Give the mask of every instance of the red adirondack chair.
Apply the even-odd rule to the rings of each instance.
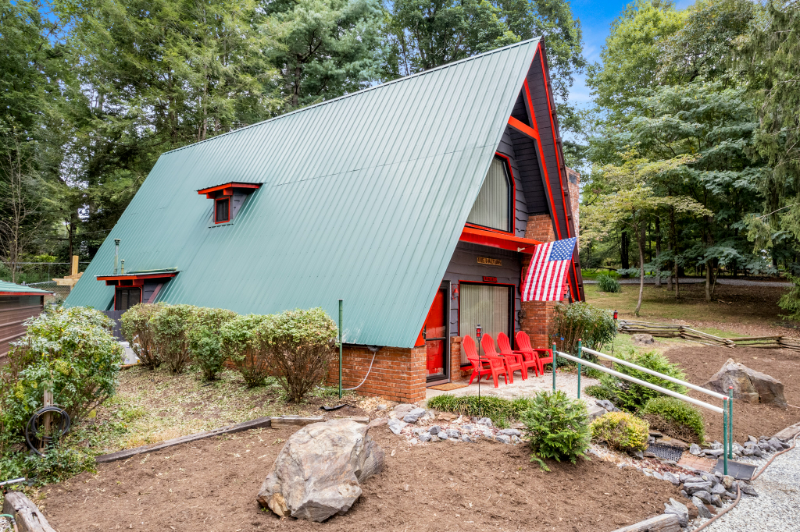
[[[506,358],[499,355],[496,351],[493,338],[488,334],[484,334],[481,340],[481,345],[487,358],[495,358],[501,360],[504,364],[507,371],[509,381],[513,384],[513,371],[519,370],[522,374],[523,370],[522,365],[517,360],[516,355],[512,358]]]
[[[531,347],[530,340],[528,334],[523,331],[519,331],[516,335],[516,340],[519,352],[523,354],[527,360],[534,360],[538,365],[538,370],[542,375],[544,372],[543,368],[544,364],[553,362],[552,350],[550,349],[537,348],[535,349]],[[545,357],[539,357],[544,353]]]
[[[509,338],[503,333],[499,333],[497,340],[500,350],[500,354],[507,357],[509,353],[516,357],[523,369],[522,373],[523,379],[527,379],[528,368],[533,368],[535,375],[539,376],[539,366],[537,361],[532,357],[526,358],[522,351],[515,351],[511,349]]]
[[[476,349],[476,345],[473,339],[468,335],[462,340],[462,346],[469,360],[473,367],[473,371],[469,383],[470,385],[477,374],[479,382],[483,376],[492,375],[495,389],[499,387],[499,376],[503,375],[505,383],[508,384],[508,373],[502,358],[489,356],[482,358],[479,357]]]

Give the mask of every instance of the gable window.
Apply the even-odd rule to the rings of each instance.
[[[478,196],[467,219],[467,223],[507,232],[513,232],[512,220],[514,211],[512,207],[513,195],[513,184],[507,163],[503,158],[495,155]]]
[[[215,202],[215,223],[225,223],[230,221],[230,198],[225,198],[223,199],[217,199]]]

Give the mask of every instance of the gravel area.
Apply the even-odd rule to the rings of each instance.
[[[787,532],[800,530],[800,513],[796,510],[800,504],[800,450],[796,448],[777,457],[762,475],[752,483],[759,497],[743,495],[738,505],[709,526],[703,532]],[[702,525],[707,520],[697,519],[692,523],[697,527]],[[761,468],[767,460],[759,460],[758,463]],[[751,463],[757,463],[754,459],[747,461]]]

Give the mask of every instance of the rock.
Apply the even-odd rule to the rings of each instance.
[[[644,457],[643,453],[641,451],[637,451],[633,453],[633,456],[638,459],[643,459]]]
[[[362,493],[360,483],[382,470],[384,463],[384,453],[367,433],[368,426],[349,419],[338,419],[305,426],[290,436],[274,463],[257,496],[258,502],[281,517],[290,516],[317,522],[323,521],[334,515],[346,513]]]
[[[449,438],[453,439],[455,440],[460,439],[461,435],[459,431],[455,429],[448,429],[446,432]]]
[[[694,483],[686,482],[683,487],[685,491],[690,494],[694,494],[699,491],[710,491],[712,487],[712,482],[696,482]]]
[[[677,476],[670,472],[664,472],[662,475],[664,479],[670,482],[674,485],[676,486],[680,485],[680,480]]]
[[[521,438],[518,436],[511,436],[511,440],[513,444],[517,444],[522,442]]]
[[[752,454],[757,457],[762,457],[763,455],[763,453],[759,446],[755,446],[752,450]]]
[[[690,496],[685,490],[681,490],[680,492],[681,496],[688,499]]]
[[[521,431],[517,429],[503,429],[497,432],[500,434],[510,436],[518,436],[518,437],[522,435]]]
[[[758,447],[760,449],[763,451],[769,452],[773,451],[771,446],[768,442],[764,441],[763,442],[759,442]]]
[[[779,451],[783,450],[783,442],[782,442],[777,438],[774,437],[767,441],[772,447],[774,450]]]
[[[423,432],[418,436],[420,442],[429,442],[431,439],[431,434],[428,432]]]
[[[469,424],[465,424],[461,426],[462,431],[465,432],[472,432],[474,429],[473,425]]]
[[[688,475],[684,473],[680,473],[679,476],[680,481],[683,482],[690,478],[689,475]]]
[[[702,490],[696,492],[692,495],[697,498],[708,504],[711,504],[711,494],[706,491]]]
[[[750,435],[748,435],[748,442],[757,443],[758,441],[754,436]]]
[[[447,440],[449,437],[446,431],[442,430],[441,429],[437,435],[437,437],[441,440]]]
[[[599,399],[594,401],[596,404],[601,407],[608,412],[616,412],[620,410],[612,403],[608,400]]]
[[[495,440],[501,443],[508,444],[512,441],[511,440],[510,436],[504,435],[502,434],[498,434],[495,438]]]
[[[724,487],[730,489],[732,486],[734,482],[734,477],[733,477],[729,475],[724,475],[722,481]]]
[[[433,435],[438,435],[438,434],[441,430],[441,428],[437,425],[433,425],[429,430],[430,434]]]
[[[692,497],[692,502],[695,506],[697,508],[699,517],[709,519],[712,517],[711,513],[702,501],[696,497]]]
[[[723,507],[723,503],[721,497],[715,494],[711,496],[711,503],[715,506],[719,508]]]
[[[465,434],[462,434],[461,440],[464,442],[470,443],[474,441],[467,435]]]
[[[383,411],[387,410],[387,406],[383,404],[379,404],[377,405],[376,406],[376,410]]]
[[[735,442],[732,445],[732,452],[736,454],[742,454],[744,449],[739,443]]]
[[[642,455],[646,458],[657,458],[657,456],[655,453],[648,451],[644,451]]]
[[[754,488],[749,484],[739,481],[738,485],[741,492],[745,494],[751,496],[756,497],[759,495],[758,494]]]
[[[709,449],[704,452],[705,455],[708,456],[718,457],[722,455],[725,451],[722,449]]]
[[[746,456],[751,456],[754,454],[752,449],[746,448],[745,450],[744,448],[743,455]]]
[[[715,450],[722,449],[722,443],[719,442],[715,440],[711,445],[710,444],[711,449]]]
[[[654,345],[655,341],[652,335],[648,334],[635,334],[631,338],[633,344],[641,346]]]
[[[394,434],[399,435],[404,427],[408,424],[398,419],[390,419],[388,422],[388,427]]]
[[[776,379],[763,373],[758,372],[739,363],[734,362],[733,359],[728,359],[721,369],[715,374],[711,378],[703,387],[722,393],[727,395],[729,386],[733,386],[733,397],[751,403],[773,404],[781,408],[787,409],[787,404],[784,394],[784,385]]]
[[[653,474],[654,478],[658,479],[659,480],[665,480],[665,479],[662,475],[662,474],[657,471],[654,471]]]
[[[729,491],[724,492],[726,493],[721,494],[721,497],[726,499],[733,500],[736,498],[736,495],[733,493]]]
[[[413,404],[403,403],[405,404],[400,404],[396,406],[393,410],[397,415],[401,417],[417,407]]]
[[[403,421],[407,423],[416,423],[420,417],[426,414],[426,410],[422,408],[415,408],[410,411],[403,417]]]
[[[485,418],[480,418],[477,422],[477,424],[486,426],[487,427],[493,427],[493,424],[491,419],[487,417],[483,417]]]
[[[591,405],[588,410],[589,420],[590,422],[608,413],[609,412],[599,405]]]
[[[455,414],[447,412],[440,412],[437,417],[442,420],[445,421],[453,421],[457,417]]]
[[[672,514],[677,516],[681,527],[686,527],[688,524],[689,510],[685,505],[678,501],[670,497],[670,504],[665,503],[665,514]]]
[[[726,492],[724,485],[720,484],[715,484],[711,489],[710,493],[713,495],[721,495]]]

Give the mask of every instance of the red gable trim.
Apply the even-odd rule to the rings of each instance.
[[[160,272],[162,273],[143,274],[121,275],[101,276],[97,276],[97,280],[109,281],[149,279],[164,278],[171,278],[176,276],[178,272]]]
[[[470,227],[465,227],[459,239],[461,241],[473,243],[523,253],[533,254],[535,246],[542,243],[536,240],[512,236],[506,233],[492,231]]]
[[[255,183],[247,183],[232,182],[200,190],[196,191],[201,195],[205,194],[209,199],[213,199],[213,194],[222,190],[223,195],[232,195],[235,189],[243,189],[246,191],[253,191],[256,189],[260,188],[261,184]]]

